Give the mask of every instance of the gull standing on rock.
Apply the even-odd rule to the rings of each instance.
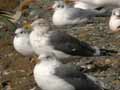
[[[29,35],[29,31],[28,31],[23,28],[18,28],[17,30],[16,28],[15,35],[13,42],[13,45],[16,51],[22,55],[25,56],[32,56],[33,54],[34,53],[30,43]]]
[[[90,22],[90,20],[89,22],[90,18],[95,16],[99,14],[99,13],[93,10],[85,10],[78,8],[74,8],[65,3],[61,0],[57,1],[55,1],[55,2],[51,8],[48,9],[54,9],[54,12],[52,18],[53,24],[57,26],[60,26],[72,24],[81,24],[85,23]]]
[[[109,55],[111,53],[117,53],[116,51],[101,49],[100,49],[96,47],[91,46],[88,44],[82,41],[80,41],[74,37],[73,37],[70,35],[66,33],[61,31],[57,31],[56,29],[56,31],[51,29],[49,24],[46,20],[42,19],[38,19],[36,20],[31,24],[32,28],[33,31],[31,32],[30,37],[30,42],[33,48],[34,52],[38,55],[45,54],[54,53],[56,57],[60,59],[67,58],[71,56],[94,56],[99,55],[97,56],[102,55]]]
[[[114,32],[120,31],[120,8],[117,8],[113,10],[112,13],[112,14],[109,21],[109,25],[110,29]]]
[[[41,54],[43,55],[40,55],[37,62],[38,62],[35,66],[33,71],[34,75],[34,78],[38,86],[43,90],[104,90],[103,87],[104,89],[104,84],[96,79],[96,78],[93,77],[88,75],[81,72],[80,73],[81,68],[78,66],[77,66],[70,64],[64,64],[62,63],[58,60],[57,59],[54,55],[47,55]]]

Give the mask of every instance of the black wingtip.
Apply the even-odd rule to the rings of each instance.
[[[100,56],[111,56],[118,53],[118,51],[113,50],[101,49],[100,50]]]
[[[98,11],[103,9],[105,7],[102,6],[100,7],[95,8],[95,10],[99,10]]]

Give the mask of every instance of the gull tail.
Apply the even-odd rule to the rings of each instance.
[[[118,51],[113,50],[101,49],[100,49],[96,47],[93,48],[97,51],[93,54],[96,56],[111,56],[118,53]]]

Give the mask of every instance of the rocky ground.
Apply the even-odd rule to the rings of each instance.
[[[0,90],[39,90],[34,80],[32,72],[34,67],[34,66],[30,61],[28,57],[25,57],[17,53],[14,49],[12,44],[13,40],[13,35],[14,31],[10,30],[5,27],[1,29],[0,30]],[[68,33],[81,40],[84,41],[88,42],[89,44],[97,46],[101,48],[105,48],[109,49],[116,50],[120,51],[120,33],[111,33],[108,27],[108,25],[109,17],[97,17],[94,19],[94,23],[85,25],[79,25],[71,27],[69,26],[60,28],[54,27],[52,28],[65,31]],[[77,65],[81,65],[83,67],[87,68],[88,70],[84,71],[87,73],[95,77],[104,82],[105,86],[108,90],[120,90],[120,54],[116,54],[118,55],[109,56],[93,57],[81,57],[78,59],[73,60],[67,63],[72,63]],[[52,16],[50,15],[46,15],[45,17],[48,16]],[[48,18],[51,19],[51,17]]]

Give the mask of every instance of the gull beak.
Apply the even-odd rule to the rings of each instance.
[[[31,59],[30,62],[32,65],[36,65],[36,64],[40,63],[41,60],[36,57],[35,57]]]
[[[32,27],[31,22],[26,21],[23,23],[23,27],[27,30],[32,30]]]
[[[35,58],[36,59],[32,58],[30,61],[30,62],[32,65],[36,65],[37,63],[37,59]]]

